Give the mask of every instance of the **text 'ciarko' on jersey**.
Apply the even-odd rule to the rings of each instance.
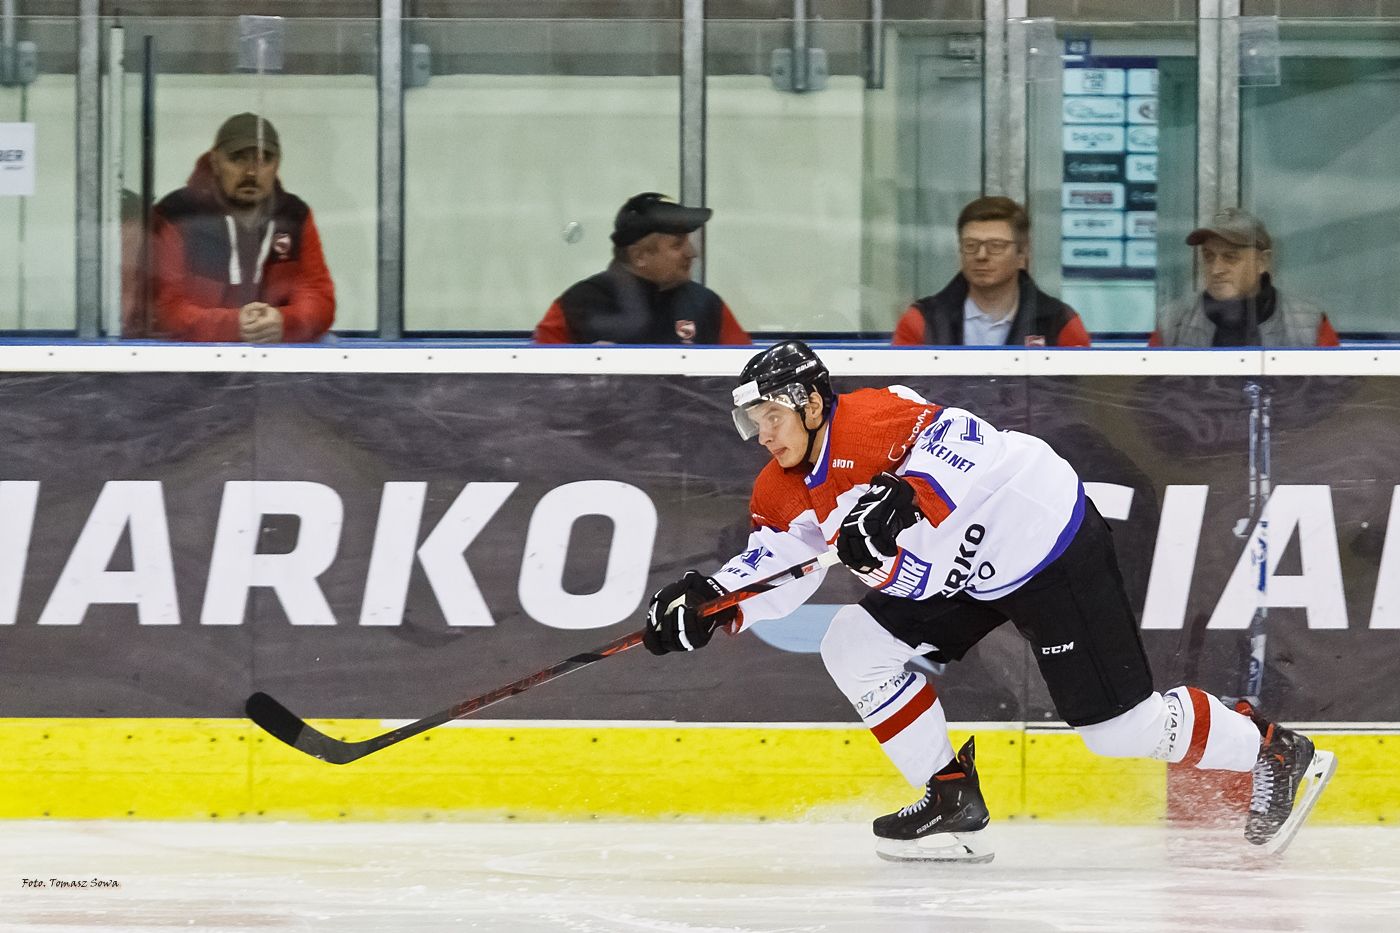
[[[714,578],[730,590],[822,552],[832,543],[845,516],[881,471],[893,472],[911,483],[923,518],[898,537],[898,552],[873,573],[856,575],[868,586],[889,595],[918,600],[964,593],[976,599],[996,599],[1012,592],[1061,553],[1076,533],[1084,510],[1084,491],[1074,469],[1042,440],[1019,432],[1003,431],[968,411],[935,405],[903,385],[883,389],[863,389],[837,396],[819,459],[809,472],[802,466],[786,470],[771,460],[755,481],[750,508],[753,526],[746,551],[727,562]],[[813,594],[825,573],[819,573],[744,602],[741,626],[787,615]]]

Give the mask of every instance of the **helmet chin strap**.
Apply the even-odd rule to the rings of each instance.
[[[809,471],[812,464],[811,457],[815,444],[817,434],[826,423],[825,410],[824,408],[822,421],[816,429],[806,427],[806,411],[803,412],[803,426],[806,430],[808,435],[808,441],[802,462],[808,465]]]

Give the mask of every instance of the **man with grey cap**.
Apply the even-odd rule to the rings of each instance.
[[[1199,249],[1199,265],[1206,285],[1203,293],[1176,300],[1159,310],[1156,330],[1148,345],[1166,347],[1225,347],[1248,346],[1277,347],[1339,346],[1339,339],[1325,313],[1308,302],[1276,289],[1272,281],[1272,241],[1261,220],[1242,210],[1233,208],[1217,213],[1210,224],[1192,231],[1184,242]]]
[[[748,344],[752,342],[719,295],[691,279],[691,266],[697,254],[691,235],[710,219],[711,209],[682,206],[660,193],[646,192],[628,199],[616,216],[612,234],[613,260],[606,270],[572,285],[554,302],[534,330],[534,342],[542,344],[575,343],[631,344]]]
[[[219,127],[212,149],[200,156],[186,186],[166,196],[154,207],[153,264],[156,334],[176,340],[266,343],[316,341],[331,327],[335,308],[334,289],[310,207],[285,190],[278,179],[281,151],[278,134],[269,121],[249,112],[232,116]]]

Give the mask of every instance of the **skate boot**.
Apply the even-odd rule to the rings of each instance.
[[[970,737],[949,765],[928,780],[924,796],[918,801],[895,812],[878,818],[873,823],[878,856],[893,861],[941,861],[990,862],[995,853],[976,837],[989,823],[989,814],[981,793],[976,769],[974,740]]]
[[[1280,853],[1286,848],[1313,808],[1319,795],[1335,771],[1336,761],[1332,753],[1315,749],[1312,741],[1305,736],[1276,724],[1263,721],[1250,713],[1261,730],[1262,740],[1258,758],[1252,770],[1252,796],[1244,836],[1252,844],[1264,847],[1265,853]]]

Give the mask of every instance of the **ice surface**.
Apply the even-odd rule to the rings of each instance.
[[[1307,827],[1282,858],[1258,858],[1238,833],[1005,822],[992,826],[998,858],[989,865],[890,864],[875,857],[867,824],[565,823],[300,824],[264,823],[0,822],[0,930],[67,931],[336,931],[340,933],[435,933],[439,931],[729,933],[740,931],[1031,933],[1039,931],[1305,931],[1359,933],[1400,930],[1400,832],[1382,827]],[[120,888],[56,888],[51,879],[117,881]],[[46,887],[25,886],[23,879],[42,880]]]

